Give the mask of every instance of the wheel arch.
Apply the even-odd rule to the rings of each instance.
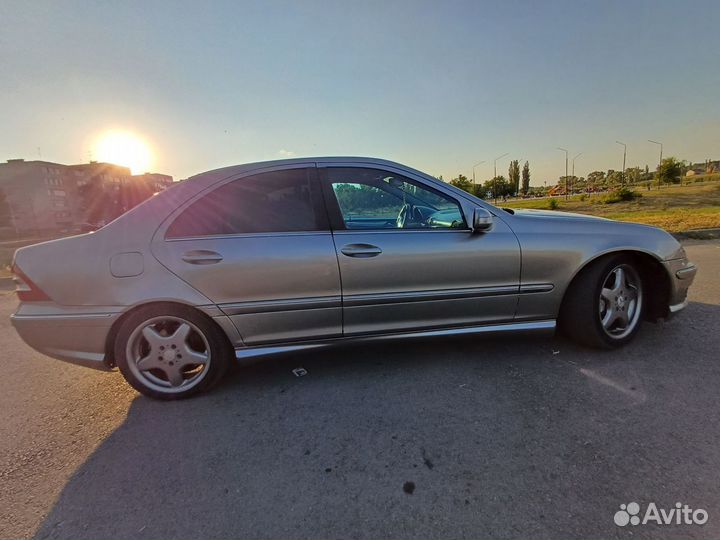
[[[212,317],[194,305],[180,301],[174,300],[150,300],[131,306],[118,317],[113,323],[106,338],[105,345],[105,364],[112,368],[116,366],[113,353],[116,339],[119,331],[125,320],[138,311],[149,306],[165,305],[174,308],[190,309],[219,329],[224,337],[227,345],[230,349],[234,349],[231,341],[227,334],[227,330]]]
[[[576,271],[568,283],[563,294],[558,315],[561,315],[569,293],[573,285],[582,274],[599,262],[618,255],[626,255],[632,258],[638,266],[646,290],[652,293],[646,295],[647,307],[644,319],[655,323],[658,319],[667,317],[669,300],[671,293],[671,284],[670,277],[659,258],[652,253],[638,249],[618,249],[597,254],[583,263]]]

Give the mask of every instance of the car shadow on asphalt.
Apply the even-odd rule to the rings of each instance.
[[[714,480],[720,456],[716,443],[720,428],[715,395],[720,377],[713,352],[719,349],[720,306],[692,302],[685,315],[673,322],[644,326],[637,340],[621,351],[591,351],[559,337],[521,340],[461,338],[341,347],[281,356],[237,368],[215,391],[186,401],[161,403],[138,396],[129,407],[125,421],[91,455],[68,482],[37,534],[38,538],[278,538],[556,537],[613,536],[618,532],[611,519],[618,506],[635,497],[645,500],[691,500],[718,508],[718,490]],[[678,532],[671,529],[635,528],[634,537],[664,537]],[[716,536],[720,529],[711,522],[705,527],[682,532],[689,538]],[[300,366],[307,372],[299,378],[292,372]],[[698,462],[707,467],[706,475],[698,474]]]

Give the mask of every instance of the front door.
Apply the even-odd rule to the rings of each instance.
[[[236,324],[245,344],[255,344],[342,336],[342,322],[340,282],[336,255],[314,166],[297,166],[250,175],[224,183],[182,209],[166,229],[160,229],[153,242],[153,254],[169,269],[209,298]]]
[[[427,182],[388,170],[363,166],[333,166],[329,164],[319,169],[330,215],[342,282],[344,335],[406,331],[512,321],[516,309],[520,270],[520,249],[516,237],[503,221],[496,218],[493,230],[477,235],[469,229],[467,210],[458,200]]]

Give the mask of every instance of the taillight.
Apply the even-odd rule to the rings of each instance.
[[[25,302],[42,301],[51,301],[50,297],[22,272],[17,265],[13,265],[11,270],[14,275],[14,281],[16,286],[15,291],[19,299],[20,300]]]

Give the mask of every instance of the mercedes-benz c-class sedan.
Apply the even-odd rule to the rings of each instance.
[[[18,249],[13,265],[20,304],[11,321],[24,340],[44,355],[108,371],[116,367],[135,389],[154,398],[177,400],[215,386],[235,358],[349,342],[477,333],[554,332],[557,326],[571,338],[592,347],[616,348],[632,340],[644,320],[663,319],[683,309],[696,269],[676,239],[658,228],[569,213],[499,209],[431,176],[399,164],[378,159],[333,157],[296,159],[234,166],[204,173],[172,186],[95,232]]]

